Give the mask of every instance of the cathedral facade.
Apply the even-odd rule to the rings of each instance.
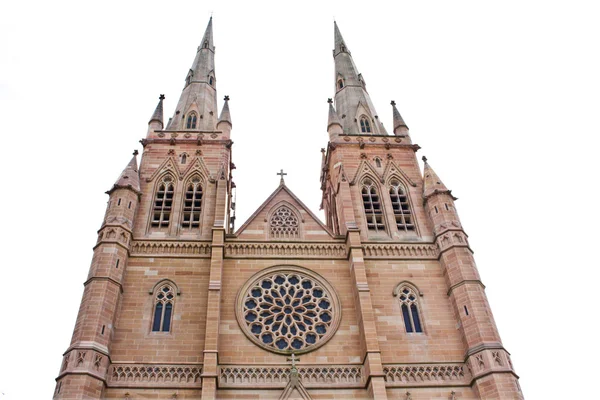
[[[393,102],[393,133],[383,127],[338,26],[334,27],[335,96],[329,100],[328,145],[323,150],[320,183],[325,222],[321,222],[285,184],[282,170],[280,184],[246,222],[235,230],[235,213],[231,130],[232,122],[227,95],[221,112],[217,108],[215,57],[211,19],[197,52],[173,116],[163,124],[163,95],[150,121],[139,168],[136,153],[108,193],[109,201],[97,241],[71,343],[64,353],[54,393],[54,399],[444,399],[523,399],[517,376],[500,339],[467,239],[455,207],[455,198],[424,158],[424,171],[422,175],[408,127]]]

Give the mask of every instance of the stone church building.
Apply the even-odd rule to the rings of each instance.
[[[451,193],[425,159],[422,175],[408,127],[393,103],[393,132],[386,131],[336,24],[334,28],[335,97],[329,101],[328,144],[322,155],[320,184],[325,224],[285,185],[283,172],[280,184],[248,220],[236,228],[233,195],[232,122],[227,95],[221,112],[217,108],[215,56],[211,18],[187,77],[173,116],[163,123],[163,95],[150,119],[139,168],[136,152],[109,192],[108,206],[100,228],[71,343],[64,353],[53,399],[480,399],[523,399],[517,376],[503,346]]]

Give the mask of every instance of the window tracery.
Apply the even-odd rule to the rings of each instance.
[[[192,112],[188,115],[186,125],[186,129],[196,129],[197,121],[197,116],[195,112]]]
[[[163,228],[168,227],[171,215],[174,192],[173,178],[169,175],[165,175],[159,182],[155,196],[153,208],[152,227]]]
[[[377,232],[381,231],[385,231],[385,226],[383,220],[383,214],[379,196],[376,188],[373,182],[370,178],[366,178],[363,182],[361,191],[364,209],[367,222],[367,226],[368,230]]]
[[[171,329],[172,314],[175,294],[171,285],[169,284],[163,284],[155,294],[154,303],[154,311],[152,327],[152,332],[169,332]]]
[[[200,225],[200,221],[202,201],[203,194],[201,181],[199,177],[195,176],[187,183],[185,194],[182,221],[182,228],[198,228]]]
[[[288,207],[282,204],[272,215],[270,221],[270,229],[271,237],[283,239],[295,238],[299,237],[299,222],[297,217],[293,211]]]
[[[414,231],[415,227],[412,216],[408,199],[408,195],[406,190],[402,184],[396,179],[390,180],[390,186],[389,190],[391,202],[397,228],[400,231]]]
[[[398,291],[398,297],[401,307],[402,314],[405,327],[407,333],[421,333],[423,332],[419,313],[417,296],[414,290],[406,284]]]
[[[318,276],[301,267],[273,267],[254,279],[250,279],[238,295],[237,318],[244,332],[253,342],[268,350],[285,354],[311,351],[325,343],[333,334],[337,328],[341,316],[337,297],[330,285]]]
[[[360,124],[361,132],[364,133],[370,133],[372,132],[370,122],[368,118],[364,114],[360,119]]]

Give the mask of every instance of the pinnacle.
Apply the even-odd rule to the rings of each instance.
[[[329,100],[328,98],[329,108],[329,113],[327,129],[329,129],[330,126],[334,124],[338,124],[341,128],[343,128],[342,124],[338,116],[336,111],[333,106],[333,102],[331,98]]]
[[[232,125],[232,123],[228,102],[230,99],[228,95],[227,94],[224,98],[224,104],[217,124],[221,123],[222,122],[226,122]]]
[[[110,193],[109,194],[113,191],[120,188],[130,188],[136,192],[140,194],[140,185],[137,162],[137,158],[138,152],[135,150],[132,158],[119,177],[113,186],[113,188],[106,193]]]
[[[451,194],[451,190],[448,189],[428,163],[426,157],[423,157],[424,164],[423,195],[425,199],[437,193],[447,193],[455,199]]]
[[[163,126],[163,100],[165,99],[165,95],[162,93],[159,97],[159,103],[158,103],[154,112],[149,122],[150,124],[152,121],[156,121],[160,122],[161,126]]]
[[[395,134],[398,128],[404,127],[408,130],[408,127],[404,121],[397,108],[396,107],[396,102],[392,100],[390,104],[392,105],[393,109],[393,130]]]

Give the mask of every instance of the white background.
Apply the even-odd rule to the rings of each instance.
[[[0,396],[2,400],[51,398],[63,351],[68,347],[95,243],[110,188],[143,138],[160,92],[166,94],[165,119],[171,116],[212,10],[214,15],[218,96],[231,95],[238,228],[278,185],[277,170],[286,169],[286,183],[318,216],[320,148],[327,146],[327,97],[333,97],[333,21],[335,16],[381,119],[391,133],[392,123],[390,100],[395,100],[421,152],[459,200],[456,204],[470,240],[505,347],[511,354],[527,399],[598,398],[596,362],[598,358],[598,233],[600,218],[597,148],[599,143],[600,75],[598,5],[592,1],[422,1],[368,2],[338,1],[265,2],[255,1],[99,1],[5,1],[0,4],[0,107],[2,151],[0,270]]]

